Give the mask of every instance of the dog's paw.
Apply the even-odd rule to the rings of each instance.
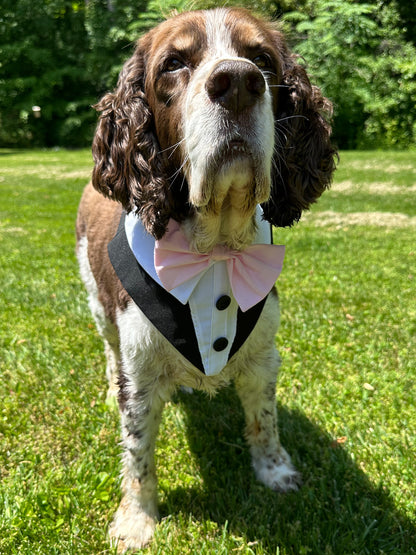
[[[293,466],[288,455],[285,451],[282,457],[266,457],[253,462],[254,469],[258,480],[271,489],[275,491],[284,493],[298,490],[302,482],[301,475]]]
[[[153,514],[146,512],[136,503],[125,496],[121,502],[109,530],[109,534],[112,545],[116,545],[118,554],[122,554],[131,550],[143,548],[150,543],[153,538],[155,529],[157,522],[157,514]]]

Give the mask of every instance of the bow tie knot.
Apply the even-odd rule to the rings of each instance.
[[[244,312],[259,302],[269,293],[282,270],[284,255],[284,246],[265,244],[253,244],[243,251],[236,251],[222,245],[218,245],[209,253],[197,253],[190,250],[189,244],[180,227],[179,223],[171,219],[168,225],[168,229],[163,238],[155,242],[154,259],[156,271],[164,287],[168,292],[198,275],[202,276],[213,263],[225,260],[232,291],[237,303]]]
[[[209,252],[206,256],[209,256],[211,260],[215,262],[230,259],[233,255],[233,251],[232,251],[226,247],[221,245],[216,245],[210,254]]]

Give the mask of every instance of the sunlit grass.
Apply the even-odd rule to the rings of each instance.
[[[144,553],[160,554],[227,553],[260,554],[408,554],[416,552],[415,386],[416,288],[416,228],[364,225],[348,225],[348,212],[393,212],[415,217],[416,155],[407,153],[343,153],[335,183],[352,182],[351,191],[330,191],[314,206],[311,217],[290,230],[275,230],[275,242],[287,245],[284,271],[278,283],[282,309],[282,324],[276,340],[283,359],[277,394],[282,440],[303,475],[304,484],[299,493],[281,496],[266,490],[255,480],[242,436],[242,414],[232,387],[210,400],[199,394],[179,395],[167,405],[157,446],[161,519],[153,545]],[[85,554],[112,553],[106,539],[108,525],[119,501],[119,436],[117,412],[105,404],[106,383],[101,342],[92,323],[78,274],[74,248],[74,223],[78,201],[91,169],[91,153],[56,151],[17,152],[0,150],[0,343],[1,347],[0,464],[0,554]],[[316,225],[321,214],[331,210],[343,215],[342,225]],[[370,183],[387,184],[377,196],[367,193]],[[396,194],[395,186],[410,190]]]

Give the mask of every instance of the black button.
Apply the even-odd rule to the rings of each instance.
[[[216,302],[216,308],[221,311],[227,309],[231,302],[231,300],[230,296],[226,295],[221,295]]]
[[[227,338],[223,337],[220,337],[214,341],[213,346],[214,350],[218,352],[222,351],[228,346],[228,342]]]

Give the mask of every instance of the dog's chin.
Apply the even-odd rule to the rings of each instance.
[[[225,195],[226,198],[233,197],[240,198],[239,202],[246,206],[249,203],[258,204],[267,201],[270,195],[270,188],[271,184],[270,171],[261,160],[245,153],[235,153],[234,156],[225,160],[220,167],[213,184],[212,189],[214,195]]]
[[[254,182],[254,166],[253,161],[248,155],[240,155],[228,159],[218,165],[218,169],[215,178],[213,178],[213,193],[226,194],[231,188],[237,191],[248,190]]]
[[[192,168],[188,179],[189,187],[189,202],[197,208],[202,208],[210,204],[221,204],[230,194],[255,199],[256,203],[263,202],[268,199],[270,191],[270,172],[246,148],[232,148],[217,152],[216,155],[204,161],[200,168]]]

